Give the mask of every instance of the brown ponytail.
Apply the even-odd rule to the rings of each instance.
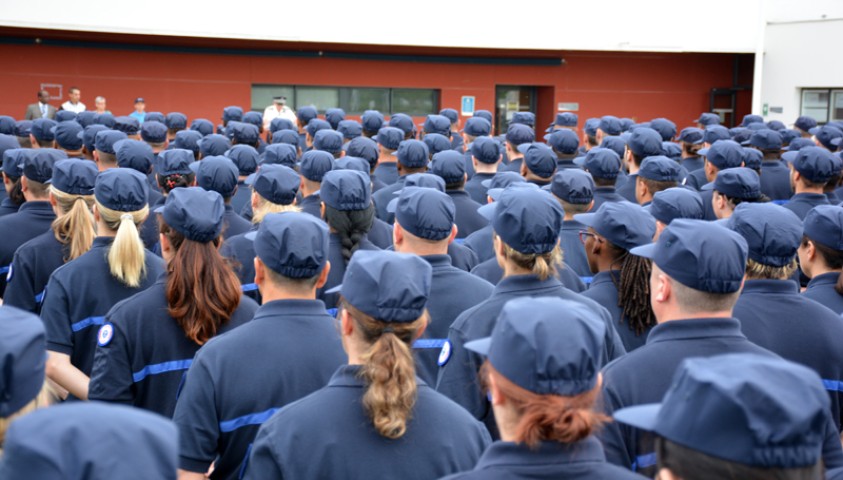
[[[69,247],[69,254],[62,260],[66,262],[75,259],[90,250],[94,237],[96,236],[93,217],[90,210],[94,202],[94,195],[71,195],[50,187],[50,192],[55,199],[62,214],[53,221],[52,228],[55,238],[62,244]]]
[[[496,386],[507,400],[511,402],[519,416],[515,428],[514,441],[535,448],[542,441],[553,441],[561,443],[573,443],[588,437],[610,419],[593,409],[600,387],[598,383],[592,390],[570,397],[550,394],[542,395],[531,392],[511,382],[498,372],[486,360],[480,372],[484,378],[493,377]]]
[[[165,223],[162,216],[158,216],[160,232],[168,239],[175,253],[167,267],[166,295],[169,315],[176,320],[189,339],[197,344],[202,345],[216,334],[219,327],[227,322],[238,306],[241,298],[240,282],[218,251],[222,236],[208,243],[201,243],[188,239]]]
[[[416,400],[417,388],[415,366],[410,344],[427,324],[429,316],[426,310],[418,320],[407,323],[387,323],[373,318],[363,313],[346,302],[341,300],[342,307],[347,311],[362,334],[363,340],[371,345],[362,357],[364,363],[360,374],[369,385],[363,397],[363,405],[380,435],[392,439],[401,438],[406,432],[406,427]]]

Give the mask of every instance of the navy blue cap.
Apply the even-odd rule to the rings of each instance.
[[[618,154],[611,149],[597,147],[599,148],[592,148],[585,156],[574,159],[574,163],[584,167],[593,177],[611,179],[617,177],[621,168],[621,160]]]
[[[362,136],[351,140],[348,144],[346,152],[348,156],[360,157],[368,161],[371,167],[374,167],[377,163],[379,155],[379,150],[377,142],[367,137]]]
[[[71,159],[58,160],[53,166],[52,171],[52,176],[49,182],[53,188],[65,193],[72,195],[93,195],[98,169],[95,163],[87,160]]]
[[[415,187],[409,187],[405,186],[398,197],[394,202],[390,202],[389,209],[394,212],[396,221],[404,230],[417,237],[434,241],[444,240],[451,235],[455,217],[455,208],[453,200],[446,194],[433,188]]]
[[[196,175],[196,181],[198,186],[207,190],[217,192],[225,198],[233,196],[237,188],[238,179],[239,173],[237,167],[229,158],[222,156],[212,156],[205,158],[201,161],[191,163],[190,168]]]
[[[72,121],[58,123],[54,129],[55,140],[59,147],[69,151],[80,150],[83,146],[83,137],[79,135],[83,133],[83,127],[76,122]]]
[[[194,119],[191,123],[190,130],[196,131],[203,135],[203,137],[213,134],[214,130],[214,126],[213,123],[206,119],[201,118],[199,119]]]
[[[3,335],[0,335],[0,368],[0,418],[6,418],[19,411],[36,397],[44,385],[46,361],[46,336],[43,324],[36,315],[10,306],[1,306],[0,311],[0,321],[3,325]],[[20,478],[31,478],[27,473]],[[6,449],[10,445],[7,438]]]
[[[300,182],[299,174],[291,168],[286,166],[277,164],[273,165],[263,165],[260,170],[249,177],[246,181],[259,195],[272,203],[280,205],[289,205],[293,203],[298,193]]]
[[[563,169],[555,174],[552,181],[550,190],[553,195],[571,204],[589,204],[593,199],[594,183],[591,175],[587,172],[577,169]]]
[[[370,186],[371,180],[367,174],[352,170],[332,170],[323,175],[320,191],[320,197],[327,206],[342,211],[350,211],[365,210],[371,206],[371,190]]]
[[[133,212],[141,210],[148,204],[149,187],[147,177],[143,174],[133,169],[119,168],[102,171],[97,177],[94,194],[98,203],[111,210],[126,212]]]
[[[576,127],[578,124],[578,115],[574,113],[568,112],[563,112],[561,113],[557,113],[554,121],[552,125],[560,126],[565,127]]]
[[[664,229],[655,243],[634,248],[629,253],[651,259],[664,272],[678,282],[692,289],[711,293],[724,294],[737,292],[741,288],[746,267],[747,253],[747,242],[742,236],[715,222],[676,218]]]
[[[756,123],[764,123],[763,117],[759,115],[747,114],[743,118],[741,125],[745,127],[751,124]]]
[[[838,141],[835,141],[843,136],[843,131],[835,126],[830,124],[827,124],[820,127],[811,128],[810,133],[826,148],[833,151],[837,149]]]
[[[187,116],[182,113],[178,112],[171,112],[166,115],[164,124],[170,129],[175,130],[181,130],[187,128]]]
[[[453,124],[457,123],[459,119],[459,113],[454,109],[450,108],[446,108],[440,110],[439,114],[449,119],[452,125]]]
[[[271,270],[287,278],[300,279],[312,278],[319,274],[326,264],[329,253],[329,231],[326,223],[308,213],[293,212],[271,213],[265,217],[256,232],[251,232],[245,237],[254,239],[254,247],[257,257]]]
[[[467,135],[475,137],[484,137],[490,135],[491,131],[491,123],[483,117],[471,117],[466,120],[463,131]]]
[[[679,135],[679,141],[680,141],[692,144],[698,144],[703,143],[704,139],[704,131],[701,129],[693,127],[689,127],[682,130]]]
[[[724,460],[760,468],[798,468],[816,465],[821,459],[829,400],[819,376],[812,369],[772,356],[742,353],[702,358],[690,358],[682,361],[676,371],[661,404],[640,405],[619,410],[613,414],[616,420],[656,434],[684,447]]]
[[[145,142],[132,139],[123,139],[114,144],[114,148],[119,168],[130,168],[147,175],[151,172],[155,157],[152,147]]]
[[[58,124],[55,121],[47,118],[38,118],[40,119],[33,120],[30,132],[32,136],[36,138],[36,140],[47,141],[52,141],[56,138],[52,129]]]
[[[526,143],[532,143],[535,139],[535,135],[533,129],[526,125],[522,124],[511,124],[506,133],[506,141],[516,146]]]
[[[415,126],[411,117],[405,114],[401,113],[397,113],[392,115],[389,121],[389,126],[400,129],[405,135],[415,133]]]
[[[95,122],[97,124],[104,125],[110,128],[114,128],[115,122],[115,118],[113,114],[109,113],[102,113],[96,115]]]
[[[430,166],[431,173],[441,177],[446,184],[450,184],[457,183],[465,179],[466,171],[464,156],[458,152],[453,150],[447,150],[433,155]]]
[[[653,156],[663,155],[662,138],[660,134],[651,128],[639,127],[633,130],[627,142],[630,151],[637,156],[643,158]]]
[[[779,131],[783,130],[787,128],[785,124],[782,122],[778,120],[772,120],[767,122],[766,126],[770,129],[775,131]]]
[[[518,252],[525,254],[542,254],[550,252],[557,246],[560,231],[562,226],[564,214],[557,200],[550,194],[540,189],[522,188],[508,188],[501,193],[499,201],[495,202],[495,215],[492,223],[494,231],[505,243]]]
[[[446,188],[445,182],[442,177],[429,173],[416,173],[405,176],[404,188],[411,187],[420,187],[434,189],[444,193]],[[397,194],[401,192],[398,190]]]
[[[749,147],[744,147],[744,166],[751,169],[756,170],[760,170],[763,159],[763,153],[759,150]]]
[[[10,177],[17,178],[22,176],[23,159],[29,149],[17,148],[15,149],[8,149],[3,154],[3,173]]]
[[[324,130],[332,130],[331,125],[327,121],[316,118],[311,120],[310,120],[305,128],[306,133],[312,138],[315,138],[317,132]]]
[[[535,142],[518,145],[518,150],[525,155],[523,163],[529,171],[541,178],[550,178],[556,170],[556,156],[551,148],[542,143]]]
[[[744,167],[737,167],[721,170],[719,171],[713,183],[713,189],[727,197],[745,200],[757,199],[762,195],[759,174],[752,169]]]
[[[516,182],[512,183],[505,188],[489,188],[487,191],[487,196],[492,198],[495,201],[499,200],[503,192],[509,189],[524,188],[538,190],[540,189],[546,192],[550,192],[550,185],[546,185],[540,188],[536,183],[526,182]],[[487,203],[486,205],[482,205],[477,211],[485,218],[491,222],[496,214],[497,205],[493,203]]]
[[[749,144],[763,150],[781,150],[782,146],[782,139],[780,134],[774,130],[766,129],[761,129],[763,130],[754,131],[750,137]]]
[[[157,144],[164,143],[167,139],[167,127],[162,123],[154,121],[145,121],[140,128],[140,134],[142,139],[148,143]]]
[[[493,116],[491,112],[487,110],[483,110],[481,109],[479,110],[475,110],[473,117],[477,117],[482,118],[486,120],[491,123],[493,120]]]
[[[723,126],[717,125],[712,125],[706,127],[704,131],[704,143],[712,144],[719,140],[727,140],[731,139],[731,135],[729,130]]]
[[[225,122],[237,121],[241,121],[243,116],[243,109],[238,106],[228,106],[223,109],[222,120]]]
[[[341,152],[344,140],[342,134],[334,130],[325,129],[316,132],[313,138],[313,148],[317,150],[327,151],[328,152],[334,154]]]
[[[594,137],[600,124],[600,118],[588,118],[585,123],[583,129],[586,135]]]
[[[226,134],[231,140],[233,144],[243,144],[252,146],[257,143],[260,135],[258,127],[252,124],[238,121],[233,121],[228,123],[225,130]]]
[[[16,121],[15,134],[18,137],[28,137],[31,132],[31,127],[33,122],[29,120]]]
[[[190,165],[195,159],[193,153],[188,150],[180,149],[173,149],[160,152],[155,162],[155,172],[162,177],[172,175],[186,175],[192,173]]]
[[[733,213],[726,223],[726,226],[743,236],[747,242],[749,258],[764,265],[779,267],[788,265],[795,257],[802,238],[803,228],[801,219],[793,212],[783,207],[770,203],[741,203],[735,209]]]
[[[670,141],[665,141],[662,145],[663,151],[665,156],[677,162],[681,162],[682,148],[678,144]]]
[[[423,129],[426,134],[434,133],[449,137],[451,133],[450,128],[452,122],[447,117],[440,115],[427,115],[427,116],[423,125]]]
[[[678,218],[703,220],[704,216],[704,211],[702,199],[696,191],[681,187],[674,187],[662,191],[656,192],[649,206],[645,207],[654,218],[666,225],[670,224],[673,220]]]
[[[58,123],[70,121],[74,121],[77,117],[77,113],[75,112],[63,110],[58,110],[55,115],[55,119]]]
[[[600,118],[598,128],[608,135],[620,135],[623,131],[621,124],[620,119],[614,116],[607,115]]]
[[[805,132],[809,132],[813,128],[817,127],[817,122],[814,118],[807,116],[801,116],[796,119],[794,125],[795,127]]]
[[[743,149],[740,144],[731,140],[718,140],[712,144],[709,148],[704,148],[698,151],[699,154],[706,157],[706,160],[719,169],[735,168],[741,166],[744,158]]]
[[[426,167],[429,161],[429,150],[426,144],[422,141],[411,139],[401,141],[395,154],[400,164],[408,168],[421,168]]]
[[[304,106],[297,109],[296,114],[298,120],[300,125],[304,126],[308,125],[311,120],[317,119],[318,115],[317,109],[313,106]]]
[[[145,121],[158,122],[163,124],[166,120],[165,115],[161,112],[147,112],[145,116]]]
[[[241,176],[244,175],[250,175],[256,171],[260,160],[260,155],[255,148],[250,145],[238,144],[239,145],[234,145],[223,154],[232,159],[238,167]]]
[[[804,147],[797,151],[790,151],[782,154],[782,158],[787,161],[803,176],[810,181],[816,183],[825,183],[833,176],[835,168],[835,164],[832,153],[821,147]]]
[[[501,310],[491,336],[468,342],[466,348],[486,356],[496,371],[518,386],[535,394],[573,396],[595,389],[602,364],[606,326],[595,311],[578,302],[554,297],[533,298],[520,298],[508,301]]]
[[[449,138],[437,133],[429,133],[424,136],[422,141],[427,145],[430,155],[432,156],[440,152],[451,150],[451,142]]]
[[[260,130],[263,124],[263,119],[261,113],[253,111],[248,111],[243,114],[242,121],[243,123],[250,124],[254,126]]]
[[[260,165],[271,164],[280,164],[295,168],[297,161],[297,148],[291,145],[283,143],[268,145],[261,156]]]
[[[308,180],[315,182],[322,182],[325,174],[334,168],[334,158],[330,153],[316,150],[312,150],[304,153],[301,159],[299,169],[301,176]]]
[[[175,148],[191,150],[195,154],[199,152],[199,143],[203,137],[199,132],[191,130],[181,130],[176,133],[173,144]]]
[[[534,129],[536,120],[535,114],[531,112],[515,112],[512,117],[510,121],[510,125],[517,124],[522,124],[527,125]]]
[[[362,135],[362,125],[358,122],[354,120],[343,120],[339,122],[337,127],[337,131],[342,135],[344,139],[349,140],[356,138]]]
[[[626,131],[622,136],[608,136],[603,138],[601,142],[600,147],[601,148],[609,149],[613,151],[618,155],[619,159],[623,159],[626,151],[627,146],[626,141],[623,137],[623,135],[627,135]]]
[[[362,312],[379,321],[400,323],[413,322],[423,314],[431,290],[432,268],[430,264],[419,256],[388,251],[376,251],[358,250],[352,257],[347,266],[342,285],[336,288],[347,302]]]
[[[375,110],[367,110],[362,114],[361,119],[361,123],[363,130],[369,133],[376,133],[380,131],[384,124],[384,116],[379,112]]]
[[[641,164],[638,174],[639,177],[661,182],[679,182],[681,174],[681,167],[676,161],[660,154],[659,156],[651,156],[644,159]]]
[[[283,130],[278,130],[272,134],[272,144],[276,144],[283,143],[298,147],[300,137],[298,132],[294,130],[285,129]]]
[[[2,159],[3,153],[8,150],[18,149],[20,148],[20,144],[15,136],[11,135],[4,134],[0,134],[0,159]]]
[[[101,130],[95,133],[94,145],[95,149],[101,152],[109,154],[115,154],[116,152],[114,146],[117,142],[128,139],[127,135],[123,132],[115,130]]]
[[[24,177],[33,181],[41,183],[47,183],[52,177],[54,164],[59,160],[67,158],[66,152],[49,148],[42,148],[29,150],[20,158],[23,162],[22,173]]]
[[[15,119],[9,116],[4,115],[0,115],[0,134],[9,135],[15,135],[16,125]]]
[[[765,128],[761,128],[754,130],[744,127],[735,127],[729,129],[730,134],[732,140],[743,145],[750,145],[750,141],[754,133],[761,130],[768,130]],[[751,124],[754,125],[759,125],[764,126],[761,124]]]
[[[720,115],[713,113],[702,113],[699,118],[695,120],[695,122],[702,125],[706,127],[712,125],[720,125]]]
[[[576,152],[579,147],[579,139],[574,131],[567,129],[560,129],[555,131],[546,137],[547,142],[555,151],[565,154],[571,154]]]
[[[491,179],[483,180],[480,184],[488,189],[504,189],[514,183],[525,183],[526,179],[517,172],[506,171],[502,171],[496,173]]]
[[[644,208],[631,202],[606,202],[601,205],[596,212],[573,215],[575,220],[587,226],[592,228],[609,242],[625,250],[630,250],[639,246],[650,244],[656,232],[655,218]]]
[[[201,243],[208,243],[220,236],[223,226],[223,219],[225,211],[223,198],[219,193],[198,187],[174,188],[167,197],[164,205],[157,208],[155,212],[160,214],[167,225],[183,235],[187,239]]]
[[[803,227],[804,235],[816,242],[838,251],[843,251],[843,208],[833,205],[819,205],[810,210],[804,218]]]
[[[230,141],[225,136],[218,134],[208,134],[202,138],[202,139],[198,144],[202,157],[222,155],[231,147]]]
[[[355,170],[366,173],[370,173],[370,165],[367,160],[359,157],[354,157],[346,155],[339,159],[336,159],[334,163],[334,168],[340,170]]]
[[[136,118],[129,116],[120,116],[114,118],[114,123],[113,128],[124,133],[128,135],[135,135],[139,133],[141,127],[140,123]]]
[[[296,130],[295,124],[287,118],[281,117],[275,117],[270,123],[269,129],[270,133],[274,133],[281,130]]]
[[[650,121],[650,128],[657,131],[661,136],[663,141],[671,141],[676,135],[677,130],[676,128],[676,124],[668,119],[664,118],[655,118]]]
[[[625,118],[620,118],[621,127],[623,132],[627,132],[632,130],[636,125],[635,121],[634,120],[630,118],[624,117]]]
[[[801,132],[794,129],[786,129],[778,131],[782,137],[783,145],[789,145],[793,141],[801,137]]]
[[[471,155],[479,162],[487,164],[493,164],[497,162],[501,159],[501,153],[499,143],[490,137],[478,137],[471,143],[470,150]]]
[[[392,127],[383,127],[378,132],[375,139],[380,145],[389,150],[397,150],[401,142],[404,141],[404,132],[398,128]]]

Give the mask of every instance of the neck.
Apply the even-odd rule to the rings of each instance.
[[[442,255],[446,255],[448,248],[448,240],[426,243],[407,241],[406,237],[404,241],[397,243],[394,247],[395,251],[401,253],[415,254],[419,256]],[[405,231],[405,236],[408,235]]]
[[[98,237],[116,237],[116,231],[111,230],[105,223],[101,218],[97,222],[96,233]]]
[[[808,187],[801,183],[797,182],[795,190],[796,194],[804,193],[817,194],[823,194],[823,187]]]
[[[677,310],[662,315],[657,317],[657,323],[661,324],[673,321],[678,321],[698,319],[709,318],[732,318],[732,311],[717,311],[703,312],[687,313],[677,309]]]
[[[310,289],[306,291],[298,291],[272,285],[271,282],[265,282],[259,286],[259,288],[264,304],[271,301],[282,300],[316,300],[316,288]]]
[[[504,273],[503,278],[514,276],[524,275],[528,275],[533,273],[532,271],[518,266],[509,261],[505,261],[503,267]]]
[[[397,163],[397,157],[396,157],[392,155],[380,155],[378,158],[378,164],[389,164],[389,163],[393,164]]]
[[[474,162],[474,168],[476,173],[489,173],[493,174],[497,172],[497,167],[498,169],[499,162],[495,162],[494,164],[488,164],[481,162]]]
[[[630,175],[639,173],[638,172],[640,167],[633,162],[628,162],[627,164],[628,172]]]

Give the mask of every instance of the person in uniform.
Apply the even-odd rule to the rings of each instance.
[[[179,429],[181,480],[203,479],[213,461],[215,478],[238,479],[248,457],[249,449],[261,424],[283,407],[325,386],[334,372],[346,359],[333,319],[326,313],[324,304],[316,298],[316,290],[325,283],[330,267],[328,263],[328,230],[324,222],[308,214],[289,212],[266,215],[256,232],[248,233],[257,255],[254,261],[255,281],[265,302],[257,311],[253,320],[225,335],[210,341],[198,351],[187,375],[175,409],[174,420]]]
[[[579,277],[590,277],[592,274],[583,244],[580,238],[580,231],[586,227],[576,220],[573,216],[594,210],[594,181],[589,173],[579,169],[562,169],[555,174],[549,190],[558,201],[564,212],[564,218],[560,236],[560,244],[565,262]],[[590,154],[597,149],[591,149]]]
[[[224,155],[227,150],[231,148],[230,140],[225,136],[218,134],[211,134],[204,136],[198,144],[200,160],[209,156]]]
[[[591,149],[585,156],[578,157],[572,161],[577,165],[581,167],[592,176],[595,187],[593,190],[593,196],[594,204],[591,209],[596,210],[604,203],[626,201],[626,198],[617,193],[616,186],[621,170],[621,157],[614,151],[607,148],[596,147]]]
[[[703,146],[704,132],[701,128],[689,127],[681,130],[678,138],[681,149],[681,158],[680,163],[689,173],[704,168],[704,159],[699,155],[699,151]]]
[[[68,158],[77,158],[82,159],[82,155],[83,140],[80,136],[84,129],[75,121],[60,122],[55,128],[53,148],[63,151]]]
[[[313,149],[330,153],[334,159],[340,158],[344,152],[342,148],[343,144],[343,137],[339,132],[329,129],[317,131],[313,140]]]
[[[375,137],[384,125],[384,116],[378,110],[366,110],[361,116],[361,123],[363,130],[363,136],[370,138]]]
[[[517,149],[521,144],[529,144],[535,141],[535,135],[533,129],[524,124],[517,123],[509,126],[505,136],[505,159],[502,163],[498,164],[498,171],[507,171],[520,173],[524,154]]]
[[[319,193],[321,189],[321,184],[325,174],[334,168],[333,157],[326,152],[315,151],[311,151],[306,153],[302,156],[299,168],[300,179],[300,189],[302,198],[298,205],[304,212],[322,219],[321,208],[321,198]]]
[[[698,193],[691,189],[680,187],[676,187],[658,192],[654,195],[651,204],[644,208],[656,219],[656,231],[652,241],[656,241],[663,230],[668,225],[675,219],[680,218],[702,220],[704,215],[702,201]]]
[[[23,244],[16,252],[12,263],[13,275],[8,277],[3,303],[34,313],[39,313],[44,290],[53,271],[65,263],[81,256],[90,249],[96,234],[94,228],[95,224],[90,210],[94,202],[94,188],[98,171],[93,161],[60,160],[54,165],[49,188],[49,199],[56,216],[49,230]]]
[[[342,299],[338,317],[343,344],[350,362],[338,369],[327,386],[278,412],[261,426],[254,444],[244,478],[249,480],[339,478],[435,478],[471,468],[491,441],[483,426],[457,405],[437,393],[417,376],[410,344],[422,334],[429,317],[425,308],[431,289],[431,265],[415,255],[376,251],[360,251],[355,254],[338,289]]]
[[[660,403],[630,407],[615,412],[615,420],[659,435],[656,441],[657,478],[664,480],[708,480],[745,479],[822,480],[822,431],[829,403],[820,378],[807,368],[784,360],[751,354],[728,354],[705,358],[692,358],[683,361],[677,369],[670,386]]]
[[[489,223],[488,225],[467,236],[464,241],[464,245],[469,248],[477,254],[479,262],[483,262],[495,258],[492,242],[492,227]],[[494,190],[499,192],[513,183],[526,183],[526,181],[519,173],[513,172],[498,172],[490,179],[483,180],[481,185],[484,190],[485,197],[480,204],[485,205],[494,201],[488,194],[489,190]]]
[[[756,172],[746,167],[736,167],[719,171],[714,181],[709,185],[704,186],[700,192],[706,220],[713,220],[729,218],[737,206],[742,203],[762,203],[770,200],[762,193],[760,178]]]
[[[637,203],[642,206],[648,205],[652,200],[654,194],[660,191],[670,188],[677,187],[681,178],[681,166],[675,161],[663,155],[647,157],[640,163],[638,173],[635,178],[635,195]]]
[[[0,218],[18,212],[21,206],[26,200],[21,187],[21,183],[23,159],[29,149],[17,148],[7,149],[3,154],[3,164],[2,175],[6,196],[0,204]],[[0,275],[6,273],[8,270],[0,272]],[[5,268],[0,265],[0,269]]]
[[[794,194],[784,206],[796,214],[802,220],[811,209],[819,205],[830,205],[824,193],[824,186],[832,178],[835,168],[835,163],[832,153],[821,147],[806,147],[796,151],[783,153],[782,158],[788,162]]]
[[[798,253],[799,262],[802,272],[811,279],[802,295],[824,305],[838,314],[843,314],[843,284],[841,284],[841,271],[843,271],[843,209],[833,206],[817,206],[806,215],[803,225],[803,234]]]
[[[184,188],[192,186],[195,181],[195,174],[190,166],[194,161],[193,153],[188,150],[178,149],[162,151],[158,156],[155,163],[156,182],[163,196],[159,199],[158,203],[151,205],[152,209],[163,205],[167,197],[175,188]]]
[[[464,189],[474,201],[481,205],[487,204],[487,197],[486,193],[489,187],[484,186],[483,182],[491,179],[496,175],[497,169],[502,157],[498,143],[490,137],[486,136],[482,136],[473,140],[466,149],[465,157],[466,165],[471,164],[474,174],[469,176],[469,178],[465,185]],[[485,120],[477,118],[484,122]],[[468,169],[466,173],[468,176]]]
[[[626,181],[616,189],[616,193],[631,202],[637,203],[636,194],[637,177],[641,164],[646,157],[663,155],[663,150],[661,137],[655,130],[644,127],[639,127],[634,130],[630,136],[628,142],[628,146],[623,162],[627,168],[628,176]]]
[[[761,172],[761,191],[772,200],[787,200],[793,195],[790,177],[790,173],[788,168],[781,159],[781,151],[783,143],[781,134],[772,130],[760,130],[752,133],[749,142],[750,146],[762,153]]]
[[[367,161],[369,166],[368,172],[371,180],[373,193],[385,188],[388,185],[375,176],[375,170],[378,166],[379,150],[380,148],[377,142],[365,136],[360,136],[347,143],[346,155],[348,156],[361,158]]]
[[[296,122],[296,114],[291,108],[286,105],[287,101],[286,96],[275,96],[273,99],[273,104],[265,108],[262,118],[264,130],[269,130],[271,122],[277,118],[286,119],[291,122]]]
[[[53,148],[55,138],[54,129],[57,125],[57,122],[53,120],[45,118],[41,118],[32,121],[30,132],[30,142],[33,148]]]
[[[520,173],[527,181],[535,184],[541,187],[549,184],[553,176],[557,169],[556,158],[552,149],[545,144],[538,142],[532,142],[519,145],[518,149],[524,156],[521,164]]]
[[[400,144],[404,139],[404,133],[399,129],[387,126],[380,129],[377,134],[373,139],[377,141],[379,149],[379,156],[373,174],[376,178],[388,186],[394,184],[399,178],[397,163],[395,156]]]
[[[708,183],[714,181],[718,172],[725,169],[739,167],[743,166],[744,160],[743,148],[738,143],[731,140],[716,140],[711,146],[700,149],[698,153],[706,158],[703,169],[697,170],[691,173],[686,180],[686,184],[698,190]]]
[[[152,286],[116,305],[109,311],[97,335],[97,346],[92,367],[88,399],[128,404],[172,418],[180,385],[196,351],[213,336],[230,330],[250,320],[257,308],[257,303],[241,295],[239,282],[218,251],[225,209],[221,195],[196,187],[173,189],[163,207],[158,207],[161,251],[167,264],[166,273],[158,276]]]
[[[251,196],[248,187],[245,183],[246,178],[257,171],[260,159],[260,155],[256,149],[249,145],[235,144],[223,154],[234,162],[238,169],[239,176],[238,181],[237,190],[231,200],[231,204],[234,211],[242,213],[243,209],[248,205]]]
[[[88,252],[55,270],[46,286],[40,315],[47,330],[48,368],[47,373],[51,380],[68,391],[72,398],[86,399],[96,343],[96,327],[104,323],[105,315],[113,305],[150,286],[165,269],[162,260],[144,248],[137,229],[149,214],[147,180],[143,175],[131,169],[118,168],[99,173],[95,184],[93,212],[97,233]]]
[[[481,160],[482,165],[476,165],[471,158],[474,154],[471,149],[474,142],[482,138],[488,138],[493,140],[490,135],[492,128],[491,123],[483,117],[474,116],[466,120],[464,128],[461,132],[462,141],[465,148],[464,155],[466,166],[466,172],[470,181],[474,176],[476,172],[479,172],[478,167],[485,173],[495,174],[499,165],[498,163],[502,158],[501,145],[495,140],[495,144],[498,148],[497,155],[492,155],[490,150],[484,157],[488,160]],[[480,180],[481,181],[490,178],[490,175]],[[490,161],[492,156],[496,157],[494,161]]]
[[[467,348],[487,358],[481,371],[487,385],[501,438],[487,449],[473,470],[450,476],[446,480],[531,478],[536,479],[638,479],[645,478],[606,462],[600,442],[592,435],[609,419],[594,409],[600,387],[600,371],[606,326],[595,312],[576,302],[550,297],[532,299],[517,299],[509,301],[502,310],[490,337],[475,340],[466,344]]]
[[[207,157],[201,161],[191,163],[190,168],[195,173],[196,185],[208,191],[215,191],[223,197],[225,208],[223,231],[224,239],[250,231],[250,223],[236,212],[231,204],[231,200],[238,187],[239,170],[232,160],[223,156]]]
[[[170,144],[172,148],[185,149],[193,152],[195,161],[200,159],[200,152],[199,143],[203,137],[199,132],[191,130],[181,130],[176,133],[173,142]]]
[[[574,130],[562,128],[554,131],[544,137],[550,147],[556,158],[557,169],[561,170],[564,169],[581,168],[573,160],[579,156],[579,140]]]
[[[445,193],[452,199],[455,209],[455,224],[458,230],[456,238],[463,239],[472,233],[488,225],[488,220],[477,212],[481,204],[474,201],[465,189],[466,175],[463,155],[453,150],[447,150],[434,155],[430,165],[431,173],[442,178],[445,183]]]
[[[402,140],[393,155],[397,159],[396,166],[398,176],[392,183],[382,179],[388,185],[371,196],[376,209],[376,216],[383,221],[391,224],[394,220],[394,216],[387,211],[387,206],[391,200],[395,198],[395,192],[403,187],[406,176],[415,173],[423,173],[427,171],[430,160],[428,147],[422,140]],[[384,132],[389,134],[394,136],[394,132]],[[377,177],[378,170],[376,169],[375,173]]]
[[[502,192],[499,200],[486,206],[494,208],[495,212],[492,222],[494,233],[494,246],[497,262],[503,266],[503,279],[498,283],[489,299],[462,313],[453,323],[439,359],[440,368],[436,389],[466,408],[474,417],[483,421],[496,438],[497,434],[492,411],[487,398],[482,393],[476,376],[482,363],[480,356],[465,349],[465,343],[489,335],[494,327],[496,318],[507,301],[520,297],[554,296],[577,301],[593,309],[607,324],[607,340],[602,359],[607,361],[625,353],[622,343],[611,325],[611,318],[606,310],[591,300],[578,295],[564,286],[555,276],[560,260],[559,236],[564,214],[556,199],[551,195],[533,186],[533,188],[510,188]]]

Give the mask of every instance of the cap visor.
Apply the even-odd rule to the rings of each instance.
[[[655,254],[656,248],[656,243],[652,243],[650,244],[632,248],[629,252],[634,255],[646,258],[653,259]]]
[[[709,182],[700,187],[700,191],[704,191],[713,190],[714,186],[714,182]]]
[[[652,431],[655,429],[657,418],[662,406],[661,404],[645,404],[636,406],[624,408],[614,412],[613,417],[618,422],[630,425],[637,428],[648,431]]]
[[[698,151],[698,154],[701,156],[706,156],[709,150],[709,148],[703,148]]]
[[[532,142],[527,142],[521,144],[517,146],[517,150],[522,154],[526,154],[527,150],[532,146]]]
[[[796,159],[799,153],[798,149],[797,151],[792,151],[784,152],[781,156],[782,160],[791,163]]]
[[[597,213],[584,213],[582,214],[574,214],[574,220],[586,226],[593,227],[596,222]]]
[[[838,146],[843,142],[843,137],[837,137],[830,140],[831,145],[832,144]]]
[[[247,232],[244,236],[247,240],[254,241],[258,232],[256,231],[249,231],[251,232]]]
[[[340,293],[342,288],[342,284],[340,284],[324,292],[325,294],[329,294]]]
[[[481,185],[486,188],[490,188],[492,181],[492,179],[487,179],[482,181],[481,180]]]
[[[245,184],[248,185],[252,185],[254,182],[257,176],[257,172],[249,175],[244,181]],[[200,162],[195,162],[198,163]]]
[[[494,200],[498,200],[499,196],[503,192],[504,188],[491,188],[487,190],[487,196],[491,197]]]
[[[585,164],[585,158],[584,156],[580,156],[573,159],[573,163],[576,165],[580,166],[584,166]]]
[[[496,203],[489,203],[484,205],[477,209],[477,212],[482,216],[491,222],[494,219],[496,207]]]
[[[808,130],[808,134],[815,135],[820,132],[821,128],[822,127],[814,127]]]
[[[189,167],[193,173],[198,173],[201,163],[200,161],[195,161],[191,163],[190,162]]]
[[[393,198],[388,204],[386,208],[387,212],[391,213],[395,213],[397,209],[398,200],[400,200],[397,198]]]
[[[491,341],[491,337],[486,337],[476,340],[471,341],[464,344],[465,348],[485,356],[487,356],[490,348]]]
[[[164,209],[165,209],[165,205],[164,205],[157,207],[154,211],[154,213],[163,213]]]

